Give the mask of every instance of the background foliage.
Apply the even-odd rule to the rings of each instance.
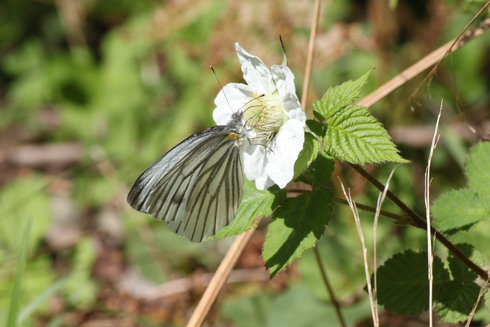
[[[203,289],[203,282],[215,269],[232,238],[195,245],[169,232],[163,223],[130,211],[124,201],[127,188],[147,165],[185,137],[212,124],[213,99],[221,87],[208,67],[214,65],[222,85],[242,78],[232,44],[237,41],[270,65],[283,61],[278,35],[285,41],[289,65],[295,74],[300,95],[313,4],[305,1],[227,1],[219,0],[183,1],[27,1],[7,0],[0,2],[0,212],[0,324],[68,326],[91,326],[105,323],[124,326],[183,325]],[[445,99],[441,128],[442,140],[433,159],[431,198],[436,199],[434,214],[438,224],[455,243],[467,243],[479,250],[470,256],[481,266],[489,268],[488,208],[478,206],[489,202],[469,195],[477,204],[458,209],[466,219],[457,233],[444,212],[456,196],[465,199],[469,192],[488,193],[478,177],[487,152],[480,144],[472,149],[469,164],[465,165],[470,148],[489,132],[490,40],[488,32],[469,43],[445,60],[431,84],[410,97],[423,79],[419,76],[369,109],[383,124],[409,163],[398,167],[391,184],[392,190],[412,208],[423,214],[423,175],[440,99]],[[326,3],[321,17],[308,111],[327,89],[375,68],[361,93],[365,95],[445,42],[457,35],[483,2],[403,1],[394,2],[349,0]],[[270,281],[260,255],[265,231],[263,227],[253,238],[232,275],[232,281],[209,319],[212,326],[314,326],[336,321],[311,251]],[[370,315],[362,269],[362,255],[353,220],[346,206],[336,206],[318,246],[349,324],[369,324]],[[381,219],[378,228],[378,261],[399,260],[419,256],[425,249],[425,232]],[[378,192],[340,163],[334,170],[334,186],[338,175],[350,185],[357,201],[374,206]],[[452,277],[473,278],[440,246],[436,246],[436,253],[450,264],[440,271],[446,292],[461,288]],[[394,164],[367,166],[380,180],[385,180]],[[372,215],[361,215],[368,244],[372,244]],[[419,318],[399,318],[385,311],[382,326]],[[474,320],[489,323],[488,311],[482,310]],[[396,310],[390,301],[397,303],[395,295],[383,303],[387,309]],[[464,210],[480,209],[469,218]],[[270,199],[257,193],[265,205]],[[397,212],[387,201],[385,209]],[[271,228],[287,220],[275,220]]]

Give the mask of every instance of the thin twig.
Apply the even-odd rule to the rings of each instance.
[[[407,221],[407,217],[395,214],[387,211],[381,210],[380,209],[379,214],[380,215],[394,220],[398,223],[406,223]],[[371,206],[366,205],[356,202],[356,207],[359,209],[369,212],[376,213],[377,209]],[[345,199],[335,198],[334,199],[335,202],[348,205],[348,203]]]
[[[464,42],[460,42],[464,37],[468,35],[466,32],[469,28],[476,20],[479,17],[483,14],[490,4],[490,0],[488,0],[486,4],[482,6],[482,7],[467,24],[456,38],[449,42],[444,46],[449,45],[445,53],[441,59],[435,64],[431,70],[410,97],[410,99],[414,98],[423,85],[430,79],[434,76],[441,62],[452,52],[456,50],[464,44]],[[477,29],[473,29],[473,33]]]
[[[428,271],[429,291],[429,326],[432,327],[433,325],[433,313],[432,309],[433,305],[433,252],[432,243],[431,224],[430,201],[430,186],[431,182],[430,175],[430,170],[433,154],[439,140],[440,135],[438,133],[439,124],[442,112],[442,101],[439,112],[437,118],[434,133],[432,141],[428,158],[428,161],[425,173],[424,184],[424,196],[426,211],[426,224],[427,246]]]
[[[471,40],[481,35],[484,31],[490,27],[490,17],[484,20],[474,28],[469,30],[459,42],[453,46],[456,39],[450,41],[426,56],[378,88],[373,92],[358,102],[359,105],[369,107],[380,100],[393,91],[433,65],[437,63],[443,59],[449,51],[452,53]]]
[[[378,198],[374,220],[373,227],[373,288],[373,295],[374,311],[375,309],[374,315],[376,318],[375,322],[375,326],[379,326],[378,302],[377,299],[377,227],[382,205],[386,197],[386,194],[388,190],[391,179],[396,169],[396,166],[391,172],[387,179],[385,188],[380,194]]]
[[[320,254],[317,246],[316,245],[313,249],[317,264],[320,270],[320,273],[323,281],[335,310],[335,312],[340,323],[342,327],[346,327],[347,326],[345,320],[343,316],[340,308],[340,304],[336,297],[333,289],[327,277],[326,271],[325,271]]]
[[[465,325],[465,327],[469,327],[476,311],[478,307],[481,300],[485,294],[488,290],[490,286],[490,279],[487,279],[485,283],[481,288],[477,299],[471,311],[467,321]]]
[[[353,214],[359,238],[361,242],[363,258],[364,268],[366,281],[371,309],[373,324],[375,326],[379,326],[379,320],[377,314],[377,310],[375,307],[376,305],[374,300],[371,282],[369,271],[369,267],[367,257],[367,249],[363,233],[360,219],[358,211],[350,193],[350,188],[347,192],[342,182],[339,177],[342,190],[345,197]]]
[[[320,14],[321,4],[321,0],[316,0],[313,14],[313,18],[310,30],[310,35],[306,65],[304,77],[303,90],[301,98],[301,106],[306,109],[307,101],[307,97],[309,90],[312,66],[315,50],[315,41],[318,28],[318,23]]]
[[[220,264],[209,285],[206,289],[202,297],[192,315],[186,327],[196,327],[201,326],[215,301],[221,289],[225,283],[232,269],[255,230],[255,227],[238,236],[228,251]]]

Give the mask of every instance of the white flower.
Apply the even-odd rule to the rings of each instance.
[[[294,164],[303,147],[304,139],[304,131],[306,116],[295,93],[294,76],[286,65],[274,65],[269,69],[261,59],[248,53],[237,42],[235,46],[242,70],[244,79],[248,84],[231,83],[224,86],[215,99],[216,108],[213,113],[213,118],[218,125],[225,125],[231,122],[233,113],[238,111],[242,113],[243,132],[244,136],[241,145],[243,152],[244,171],[248,180],[255,181],[257,189],[263,190],[275,184],[283,189],[294,176]]]

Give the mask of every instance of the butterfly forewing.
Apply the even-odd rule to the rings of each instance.
[[[209,159],[204,166],[199,176],[189,200],[187,207],[187,220],[180,223],[176,228],[176,232],[183,235],[192,240],[204,239],[215,234],[220,229],[227,225],[234,217],[237,208],[241,200],[243,185],[243,177],[239,149],[235,146],[230,147],[220,147]],[[240,169],[240,174],[236,174],[237,169]]]
[[[173,148],[153,164],[137,179],[128,195],[128,203],[137,210],[166,221],[171,229],[193,241],[201,241],[214,234],[231,221],[241,200],[243,189],[243,174],[240,150],[235,141],[230,135],[236,135],[235,126],[216,126],[193,135]]]

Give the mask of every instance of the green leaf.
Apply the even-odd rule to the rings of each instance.
[[[416,253],[410,250],[405,252],[394,255],[391,259],[387,260],[383,266],[379,267],[377,275],[378,285],[378,301],[387,309],[395,312],[399,314],[406,314],[417,315],[428,309],[428,275],[427,252]],[[445,270],[442,261],[436,256],[433,263],[434,287],[434,297],[440,294],[449,281],[449,272]]]
[[[472,190],[466,189],[450,191],[440,196],[433,204],[431,208],[435,223],[438,225],[441,231],[447,231],[469,226],[480,221],[481,220],[490,218],[490,202],[487,197],[483,198],[480,194]]]
[[[327,158],[323,155],[319,155],[314,162],[312,162],[308,168],[298,179],[303,182],[310,185],[315,189],[319,189],[331,186],[331,176],[333,172],[334,162],[331,158]]]
[[[370,114],[366,108],[354,105],[350,105],[332,115],[328,122],[328,127],[326,135],[324,139],[324,144],[329,154],[340,160],[356,164],[376,163],[388,161],[404,163],[408,161],[399,156],[398,151],[392,142],[390,136],[380,123]]]
[[[482,194],[490,194],[490,142],[481,142],[472,148],[468,159],[467,166],[467,174],[469,181],[469,187],[474,190],[479,192]]]
[[[457,322],[467,319],[479,294],[479,288],[474,282],[478,276],[464,264],[461,260],[450,253],[448,259],[449,267],[453,278],[442,291],[442,294],[437,298],[438,302],[438,313],[442,321],[447,322]],[[475,250],[471,244],[457,244],[458,249],[467,257],[474,260],[474,254]]]
[[[347,81],[338,86],[333,87],[327,90],[323,97],[313,103],[313,109],[317,116],[318,114],[325,119],[328,119],[346,106],[353,104],[355,100],[359,97],[362,88],[366,82],[370,72],[367,72],[355,81]]]
[[[315,120],[311,119],[307,119],[306,122],[307,127],[314,133],[317,135],[323,135],[324,126],[319,122]]]
[[[14,281],[10,298],[10,304],[8,312],[7,325],[8,327],[12,327],[17,326],[17,315],[22,294],[22,288],[21,290],[22,283],[27,261],[29,248],[29,240],[30,236],[31,224],[32,219],[29,217],[23,230],[22,241],[21,239],[19,258],[17,263],[17,267],[14,279]]]
[[[288,198],[281,207],[276,210],[275,217],[269,226],[263,250],[263,257],[270,272],[271,278],[281,271],[294,260],[298,258],[307,250],[313,247],[324,231],[325,226],[329,220],[333,205],[333,191],[330,189],[321,189],[312,193],[302,194],[294,198]]]
[[[208,240],[216,239],[234,235],[240,234],[253,227],[257,222],[255,218],[272,215],[272,208],[276,195],[269,190],[257,190],[253,182],[245,180],[244,187],[244,197],[238,209],[234,219],[230,224],[219,231],[213,236],[207,239]]]
[[[451,252],[449,254],[448,261],[451,274],[455,280],[462,282],[472,282],[479,276]],[[456,244],[457,248],[467,257],[471,259],[475,262],[473,257],[474,247],[469,244]]]
[[[319,149],[319,144],[312,134],[307,133],[305,136],[305,140],[302,151],[300,153],[295,163],[294,170],[294,178],[295,178],[302,174],[313,161],[317,157]]]
[[[466,320],[474,305],[478,296],[480,288],[474,282],[462,282],[454,280],[446,284],[445,291],[446,295],[444,299],[438,299],[437,310],[439,316],[443,322],[456,322]]]

